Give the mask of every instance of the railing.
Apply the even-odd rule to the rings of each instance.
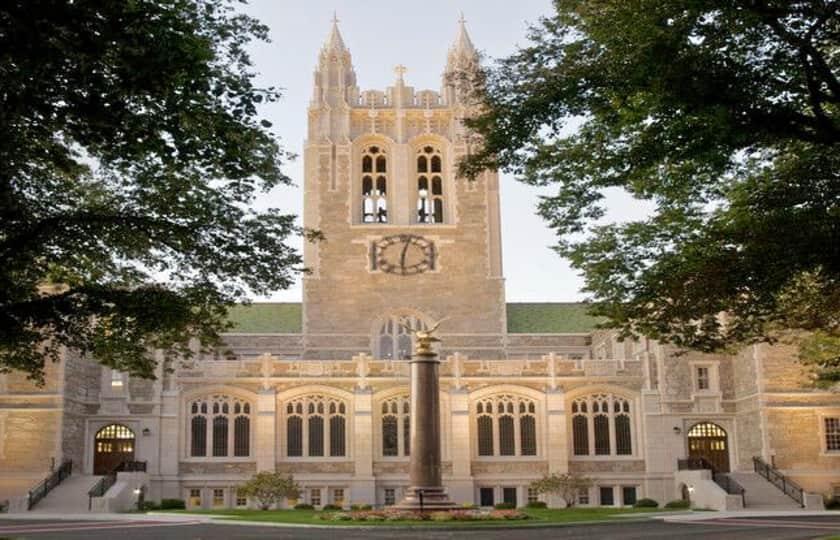
[[[64,461],[58,469],[54,471],[45,479],[28,492],[27,510],[30,510],[48,494],[53,489],[65,479],[72,474],[72,460]]]
[[[94,497],[103,497],[107,492],[116,482],[118,473],[121,472],[146,472],[147,468],[147,461],[123,461],[112,470],[104,476],[88,491],[89,501],[89,512],[92,508],[92,501]]]
[[[753,457],[754,469],[756,473],[768,480],[768,481],[794,500],[804,508],[804,490],[796,483],[785,476],[779,471],[759,457]]]
[[[742,507],[746,507],[745,500],[745,494],[746,490],[735,480],[726,474],[724,473],[713,473],[713,479],[717,485],[718,485],[728,494],[740,496],[742,501]]]

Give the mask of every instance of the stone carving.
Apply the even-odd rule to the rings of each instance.
[[[503,474],[507,473],[530,474],[536,473],[541,474],[547,474],[548,470],[548,463],[544,461],[476,461],[471,463],[471,474],[475,475],[480,474]]]
[[[343,473],[352,474],[356,471],[354,462],[338,462],[326,461],[322,462],[312,461],[302,461],[298,462],[281,462],[276,464],[276,472],[296,474],[301,473]]]
[[[256,462],[179,462],[179,472],[182,474],[252,474],[256,472]]]
[[[265,353],[259,358],[260,362],[260,373],[262,378],[261,387],[263,390],[267,390],[271,387],[270,378],[272,377],[274,370],[274,360],[270,353]]]
[[[370,362],[372,361],[372,357],[367,354],[363,353],[353,357],[353,360],[356,364],[356,374],[358,378],[357,385],[358,389],[364,389],[368,388],[367,378],[370,373]]]
[[[644,460],[616,460],[613,458],[603,460],[569,461],[569,471],[580,473],[611,472],[617,473],[620,472],[645,472]]]

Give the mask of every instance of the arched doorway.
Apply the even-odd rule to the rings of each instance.
[[[135,436],[134,432],[122,424],[111,424],[100,429],[95,435],[93,471],[95,475],[101,475],[109,473],[122,462],[134,460]]]
[[[726,431],[715,423],[705,422],[694,425],[687,433],[689,458],[702,458],[708,461],[715,472],[730,472],[728,444],[728,439]]]

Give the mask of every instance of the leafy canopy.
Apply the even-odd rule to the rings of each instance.
[[[555,186],[557,193],[542,198],[538,210],[558,235],[557,250],[582,272],[597,315],[604,316],[626,336],[640,334],[703,351],[714,351],[781,336],[784,331],[817,336],[819,355],[802,354],[826,381],[840,380],[840,72],[840,19],[836,0],[554,0],[555,13],[532,28],[529,45],[503,59],[484,75],[481,112],[467,122],[483,137],[484,148],[461,165],[461,172],[472,177],[486,167],[502,167],[534,186]],[[605,224],[604,195],[616,189],[652,203],[656,210],[645,220]],[[790,294],[807,286],[809,294]]]
[[[188,353],[192,337],[212,345],[225,327],[225,307],[251,293],[262,294],[288,286],[301,258],[282,241],[297,230],[292,216],[249,208],[257,193],[290,181],[279,169],[285,154],[270,131],[271,123],[258,119],[257,107],[280,96],[275,89],[255,87],[253,69],[245,49],[250,40],[267,40],[267,28],[236,10],[232,0],[157,0],[106,2],[70,2],[50,0],[11,0],[0,5],[0,264],[0,369],[18,368],[41,378],[45,361],[57,358],[63,346],[92,354],[105,365],[150,377],[156,365],[148,351],[159,348],[171,354]]]
[[[566,473],[560,474],[554,473],[545,476],[531,483],[530,487],[540,494],[547,494],[560,496],[564,501],[566,507],[571,507],[575,506],[580,491],[589,488],[593,485],[592,479],[575,473]]]
[[[262,510],[268,510],[271,506],[280,502],[285,498],[295,500],[299,498],[301,493],[301,489],[298,483],[294,479],[292,475],[285,476],[281,473],[264,471],[257,473],[238,489],[238,495],[246,497],[251,497],[257,500]]]

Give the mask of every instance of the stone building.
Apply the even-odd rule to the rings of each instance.
[[[790,347],[756,345],[734,356],[685,353],[646,339],[620,342],[575,304],[506,304],[502,267],[498,175],[488,171],[472,182],[455,179],[455,163],[474,144],[460,123],[468,107],[452,75],[475,64],[475,51],[462,21],[448,56],[441,91],[416,90],[404,81],[404,68],[397,67],[394,85],[383,91],[359,89],[350,54],[335,23],[318,57],[304,150],[304,223],[323,232],[326,240],[306,245],[303,304],[258,304],[233,310],[236,332],[225,335],[226,348],[158,372],[157,381],[135,379],[68,352],[60,364],[48,366],[46,386],[36,387],[18,373],[0,374],[0,500],[23,493],[61,461],[73,460],[76,475],[91,478],[78,495],[85,500],[88,485],[126,459],[146,462],[147,498],[182,498],[192,507],[247,506],[235,488],[257,470],[291,472],[305,489],[303,499],[312,505],[363,503],[387,505],[399,500],[408,481],[409,427],[407,357],[413,345],[409,330],[427,327],[441,319],[441,416],[444,481],[454,502],[490,505],[507,500],[521,505],[538,497],[527,485],[547,473],[578,472],[593,478],[593,487],[577,494],[579,505],[627,505],[645,496],[665,503],[691,490],[698,504],[720,506],[727,493],[697,471],[678,471],[678,459],[703,457],[718,473],[734,472],[753,487],[754,456],[766,461],[813,493],[840,493],[840,395],[812,390]]]

